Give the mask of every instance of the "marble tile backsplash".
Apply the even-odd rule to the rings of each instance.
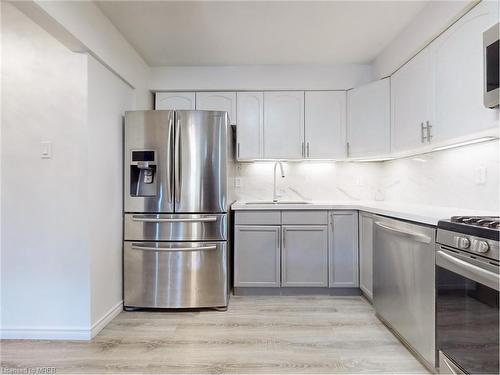
[[[364,163],[350,162],[284,162],[285,178],[281,178],[277,171],[278,189],[284,199],[303,199],[321,201],[346,201],[377,200],[415,204],[422,204],[488,210],[499,210],[499,145],[498,141],[488,142],[401,159],[383,162]],[[242,185],[236,189],[237,199],[245,200],[273,199],[273,162],[239,163],[237,173]],[[485,177],[484,181],[477,181],[482,173]]]

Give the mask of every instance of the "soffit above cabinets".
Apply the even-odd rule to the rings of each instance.
[[[98,5],[103,12],[151,66],[238,65],[293,64],[320,64],[369,63],[400,33],[423,8],[427,1],[270,1],[261,2],[255,1],[234,2],[206,1],[97,1]]]

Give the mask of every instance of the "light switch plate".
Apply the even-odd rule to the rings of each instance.
[[[52,157],[52,143],[49,141],[42,141],[41,143],[40,141],[40,146],[41,158],[44,159],[51,159]]]

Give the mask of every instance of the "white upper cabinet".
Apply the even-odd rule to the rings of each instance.
[[[431,55],[427,47],[391,76],[391,96],[392,108],[391,131],[391,150],[395,152],[412,150],[429,143],[428,131],[424,128],[428,124],[434,127],[433,114],[433,82],[433,69]],[[430,128],[431,135],[433,129]]]
[[[238,120],[237,129],[237,159],[241,160],[256,159],[263,158],[263,134],[264,130],[263,120],[264,112],[263,108],[264,96],[263,92],[237,92],[237,116]]]
[[[452,26],[430,45],[433,56],[435,73],[435,141],[441,141],[462,136],[497,126],[498,116],[498,109],[488,109],[483,106],[483,32],[498,21],[498,1],[483,1]]]
[[[264,158],[281,159],[299,159],[303,158],[304,148],[304,91],[285,91],[281,92],[264,92]]]
[[[363,157],[389,154],[390,149],[390,79],[387,78],[347,91],[347,107],[348,114],[347,141],[349,145],[349,157]]]
[[[231,125],[237,123],[236,108],[236,92],[196,92],[196,109],[199,110],[227,111],[229,115]]]
[[[155,94],[155,110],[195,110],[195,92],[159,92]]]
[[[312,91],[305,93],[305,158],[312,159],[331,159],[346,157],[346,91]]]

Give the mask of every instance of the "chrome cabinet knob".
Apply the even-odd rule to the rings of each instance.
[[[457,237],[457,247],[460,249],[466,249],[470,247],[470,241],[468,238],[464,237]]]
[[[489,251],[489,246],[488,242],[480,240],[474,240],[472,244],[472,250],[475,252],[481,253],[485,253]]]

